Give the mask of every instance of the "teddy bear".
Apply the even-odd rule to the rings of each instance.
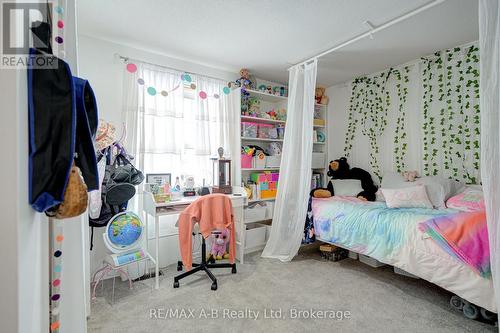
[[[363,190],[356,196],[360,199],[368,201],[375,201],[376,197],[376,193],[378,189],[375,185],[371,176],[367,171],[360,168],[350,168],[346,158],[344,157],[329,162],[329,170],[327,174],[332,179],[357,179],[361,181],[361,186]],[[334,195],[334,190],[332,182],[330,180],[326,189],[324,188],[319,188],[312,191],[311,194],[313,197],[326,198]]]
[[[326,88],[321,86],[317,86],[315,90],[315,99],[317,104],[321,104],[326,105],[329,103],[329,97],[325,95]]]
[[[229,258],[229,255],[226,250],[230,235],[229,236],[229,231],[227,228],[220,231],[216,231],[212,232],[213,238],[212,246],[211,247],[210,256],[216,259],[217,260],[225,259]]]
[[[414,182],[417,177],[418,179],[419,175],[418,171],[414,170],[415,171],[404,171],[400,174],[404,177],[406,183],[407,182]]]

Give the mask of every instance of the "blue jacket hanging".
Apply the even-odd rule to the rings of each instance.
[[[51,68],[38,68],[34,66],[29,66],[28,71],[29,146],[29,202],[36,211],[43,212],[60,204],[63,200],[71,166],[74,158],[76,164],[81,170],[89,191],[98,188],[98,176],[93,141],[97,127],[97,109],[94,95],[87,81],[77,78],[73,78],[68,64],[55,56],[35,49],[30,49],[30,59],[33,65],[37,57],[44,57],[57,64]]]

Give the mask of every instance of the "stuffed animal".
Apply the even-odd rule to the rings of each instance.
[[[276,119],[282,121],[286,121],[287,114],[287,110],[283,108],[279,109],[278,109],[276,113]]]
[[[267,113],[270,117],[270,119],[276,120],[277,116],[277,114],[275,110],[276,109],[271,109],[273,110],[267,111]]]
[[[282,151],[281,144],[278,142],[272,142],[269,144],[269,148],[267,152],[269,156],[277,156],[281,155]]]
[[[356,179],[360,180],[363,191],[357,194],[358,198],[369,201],[375,201],[376,197],[377,187],[374,183],[370,174],[366,171],[360,168],[350,168],[346,158],[341,158],[330,162],[329,166],[329,170],[327,174],[329,176],[333,179]],[[311,195],[314,197],[318,197],[322,198],[329,197],[334,195],[334,190],[332,182],[330,180],[327,188],[319,188],[312,191]]]
[[[329,101],[329,97],[325,95],[326,88],[321,86],[317,86],[315,90],[315,99],[317,104],[320,104],[327,105]]]
[[[243,68],[239,71],[240,77],[240,78],[236,80],[236,84],[237,86],[245,89],[249,89],[251,88],[253,83],[252,82],[250,79],[250,74],[248,70],[249,69]]]
[[[260,99],[254,97],[250,97],[248,100],[248,114],[253,117],[257,117],[260,113]]]
[[[216,232],[212,232],[213,238],[210,254],[212,256],[217,260],[226,259],[230,256],[229,255],[226,250],[227,249],[227,245],[229,241],[229,233],[228,229],[223,229],[222,231]]]
[[[403,176],[406,182],[414,182],[417,177],[418,179],[419,175],[418,171],[414,170],[415,171],[406,171],[402,172],[402,176]]]

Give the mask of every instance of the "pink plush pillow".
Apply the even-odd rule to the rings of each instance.
[[[482,190],[478,188],[472,188],[468,187],[463,192],[448,199],[446,203],[447,207],[463,211],[467,211],[469,212],[483,210],[485,209],[484,196]]]
[[[429,199],[424,185],[419,185],[415,186],[395,189],[381,189],[382,193],[385,198],[387,207],[392,208],[433,208],[433,206]]]

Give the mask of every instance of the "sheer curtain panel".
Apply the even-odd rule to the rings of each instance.
[[[311,63],[292,67],[289,74],[289,85],[288,114],[285,133],[280,174],[280,180],[273,218],[273,223],[270,237],[263,252],[261,257],[278,259],[282,261],[290,261],[297,253],[300,247],[307,210],[310,188],[312,151],[313,147],[313,120],[314,100],[317,69],[317,59]]]
[[[481,172],[486,208],[490,249],[490,255],[492,274],[497,304],[497,308],[500,308],[500,182],[500,89],[499,81],[500,75],[500,6],[498,0],[479,0],[479,38],[480,60],[480,99],[481,121]]]

